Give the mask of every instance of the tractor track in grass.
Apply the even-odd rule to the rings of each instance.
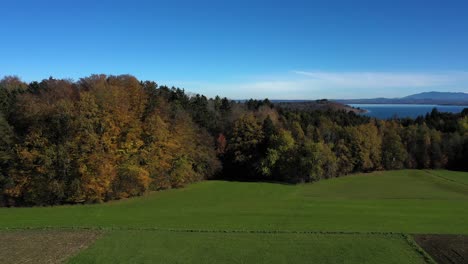
[[[454,183],[468,187],[468,184],[457,181],[440,175],[428,170],[424,170],[424,172],[434,177],[438,178]]]

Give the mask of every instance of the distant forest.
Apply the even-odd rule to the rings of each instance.
[[[50,78],[37,82],[25,83],[16,77],[5,77],[0,82],[0,206],[20,206],[93,203],[141,195],[147,191],[182,187],[187,184],[206,179],[226,179],[250,181],[270,181],[294,183],[309,182],[346,175],[351,173],[408,168],[468,170],[468,108],[459,114],[443,113],[433,110],[430,114],[413,119],[375,120],[346,110],[324,110],[284,108],[267,100],[238,102],[218,97],[210,98],[197,94],[189,94],[179,88],[160,86],[151,81],[140,81],[129,75],[112,76],[94,75],[76,81]]]

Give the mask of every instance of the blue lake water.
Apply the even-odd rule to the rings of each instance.
[[[416,118],[417,116],[424,115],[431,112],[433,108],[437,108],[441,112],[446,112],[457,113],[461,112],[464,108],[468,108],[468,106],[437,105],[429,105],[407,104],[350,104],[350,106],[367,110],[368,112],[363,114],[365,115],[382,119],[386,119],[391,118],[396,116],[400,118],[410,117],[411,118]]]

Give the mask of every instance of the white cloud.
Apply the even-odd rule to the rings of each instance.
[[[292,71],[288,73],[251,78],[241,81],[226,83],[196,82],[179,82],[175,84],[184,87],[188,90],[213,96],[217,94],[231,98],[256,98],[289,99],[345,98],[397,97],[425,91],[455,91],[468,92],[468,72],[409,73],[387,72],[336,72],[314,71]]]
[[[468,72],[433,73],[403,73],[381,72],[327,72],[313,71],[309,72],[303,71],[292,71],[295,73],[307,77],[313,84],[318,85],[344,88],[349,87],[388,88],[405,87],[409,88],[414,87],[428,87],[448,85],[452,85],[461,81],[466,83],[468,80]]]

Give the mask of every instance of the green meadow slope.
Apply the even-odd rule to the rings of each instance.
[[[93,205],[84,205],[26,208],[0,208],[0,229],[104,229],[103,238],[71,259],[71,263],[164,263],[322,263],[423,263],[429,260],[404,234],[468,234],[468,173],[440,171],[402,170],[355,175],[322,181],[313,184],[289,185],[266,183],[251,183],[216,181],[208,181],[190,185],[185,188],[152,193],[142,197]]]
[[[28,208],[0,208],[0,228],[84,227],[89,228],[127,228],[221,230],[267,230],[302,231],[367,232],[442,233],[459,233],[468,234],[468,187],[465,183],[468,173],[437,171],[404,170],[355,175],[302,185],[286,185],[266,183],[252,183],[209,181],[191,185],[185,188],[152,193],[144,197],[118,201],[103,204]]]

